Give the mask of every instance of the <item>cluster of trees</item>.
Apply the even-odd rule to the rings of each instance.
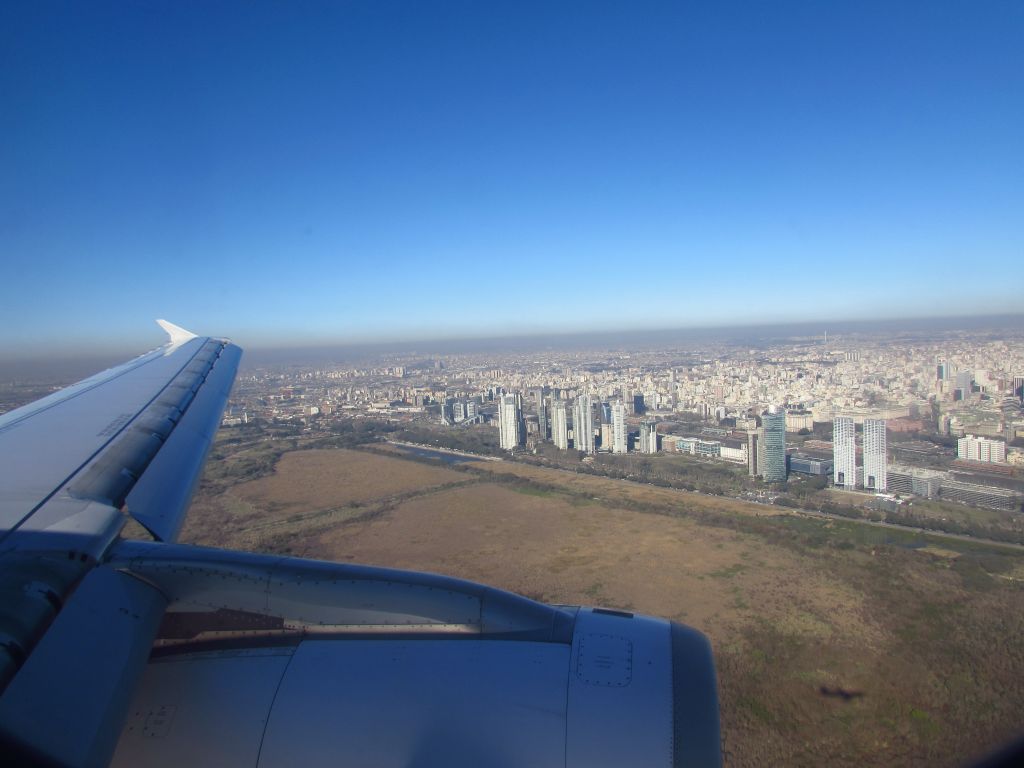
[[[888,512],[886,516],[887,522],[943,532],[990,539],[996,541],[1020,544],[1024,544],[1024,530],[993,526],[973,520],[938,519],[927,515],[917,514],[907,507],[901,507],[895,511]]]
[[[384,421],[358,419],[360,420],[347,420],[334,422],[330,428],[331,436],[330,443],[333,447],[352,448],[386,439],[396,433],[398,429],[395,425]]]
[[[412,424],[398,427],[393,435],[393,439],[426,444],[483,455],[496,456],[508,455],[500,448],[498,431],[488,428],[438,429],[429,426]]]
[[[617,455],[611,454],[595,454],[592,461],[580,462],[581,455],[570,451],[544,455],[548,462],[581,472],[618,479],[627,479],[649,483],[656,486],[706,493],[712,495],[738,495],[744,490],[755,487],[744,470],[728,464],[701,461],[683,456],[675,457],[653,456],[638,454]],[[525,457],[525,461],[531,461],[531,457]]]
[[[286,449],[283,445],[265,442],[234,455],[227,452],[227,446],[219,446],[212,453],[204,468],[202,482],[208,486],[226,486],[264,476],[272,473],[278,460]]]

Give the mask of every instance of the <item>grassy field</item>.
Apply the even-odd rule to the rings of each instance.
[[[447,469],[406,461],[389,461],[373,454],[357,451],[337,449],[292,451],[281,455],[275,466],[261,476],[249,479],[252,473],[246,472],[239,476],[216,474],[197,496],[184,527],[183,538],[209,545],[260,551],[272,549],[302,554],[306,531],[314,527],[362,517],[384,504],[449,485],[466,482],[466,476]],[[234,463],[253,460],[251,456],[235,454],[225,461]],[[296,542],[297,549],[288,549],[288,542]]]
[[[439,572],[489,583],[545,601],[603,605],[659,615],[693,625],[711,637],[718,665],[724,744],[728,765],[957,765],[1013,735],[1024,724],[1019,713],[1024,702],[1024,557],[1015,553],[831,521],[780,515],[772,507],[518,464],[480,462],[455,470],[370,452],[331,450],[287,452],[265,478],[233,482],[213,469],[190,514],[184,538],[195,542]],[[821,694],[822,688],[856,693],[849,699]]]

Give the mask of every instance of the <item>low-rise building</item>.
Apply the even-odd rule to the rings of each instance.
[[[916,495],[925,498],[935,498],[939,495],[941,483],[948,478],[948,474],[944,472],[898,464],[891,464],[887,471],[887,490],[891,492],[906,495]]]
[[[970,434],[958,440],[957,447],[957,457],[961,459],[984,462],[1002,463],[1006,461],[1006,445],[1004,441],[981,437]]]
[[[972,505],[1009,511],[1016,511],[1021,509],[1021,496],[1018,492],[1007,489],[990,486],[951,480],[943,480],[940,489],[941,498]]]
[[[828,459],[812,457],[804,454],[797,453],[790,455],[789,464],[789,470],[792,472],[816,476],[827,476],[832,474],[834,464],[832,459]]]
[[[787,412],[785,415],[785,432],[796,433],[803,429],[810,431],[813,430],[813,415],[809,412]]]

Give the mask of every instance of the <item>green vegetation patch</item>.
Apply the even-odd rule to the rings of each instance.
[[[917,708],[911,708],[909,715],[912,724],[920,737],[927,738],[934,736],[939,732],[939,725],[928,712]]]
[[[526,495],[538,497],[551,497],[557,494],[557,490],[550,488],[531,484],[527,485],[517,484],[511,484],[510,489],[515,492]]]
[[[747,570],[747,566],[742,563],[735,563],[735,564],[713,571],[708,574],[713,577],[718,578],[730,579]]]
[[[766,725],[772,725],[775,721],[775,716],[770,708],[761,700],[749,695],[741,696],[737,702],[738,707],[753,715],[757,720]]]

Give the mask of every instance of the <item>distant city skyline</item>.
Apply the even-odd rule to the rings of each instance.
[[[448,336],[410,333],[376,339],[331,336],[318,341],[301,336],[288,342],[277,341],[258,342],[248,337],[216,332],[242,345],[245,352],[243,369],[255,358],[262,364],[271,360],[314,363],[318,360],[352,356],[356,358],[409,351],[442,354],[519,349],[524,352],[553,348],[607,349],[624,351],[651,346],[699,346],[715,340],[736,345],[757,345],[785,338],[820,339],[821,345],[840,346],[850,341],[845,337],[863,335],[956,333],[983,330],[1024,333],[1024,313],[844,320],[834,319],[792,323],[625,328],[600,327],[577,332],[556,332],[525,334],[507,333]],[[29,361],[72,361],[85,358],[108,359],[108,365],[125,355],[149,350],[166,342],[167,336],[151,318],[143,322],[141,327],[128,327],[122,319],[112,317],[106,330],[86,336],[72,326],[51,339],[32,341],[13,335],[0,340],[0,366]],[[206,334],[210,329],[185,324],[186,329]]]
[[[1024,148],[1024,5],[915,2],[720,4],[471,3],[336,3],[295,8],[260,2],[203,6],[8,3],[0,11],[4,50],[0,90],[9,117],[0,123],[1,355],[45,345],[60,351],[153,345],[153,316],[255,347],[589,331],[1009,312],[1019,311],[1018,266],[1024,253]],[[845,280],[852,264],[872,281],[869,291]]]

